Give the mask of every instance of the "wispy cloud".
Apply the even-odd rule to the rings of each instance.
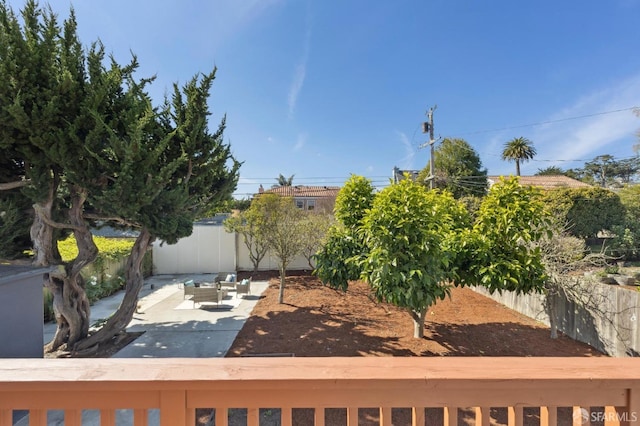
[[[414,149],[409,139],[405,133],[400,131],[395,131],[404,149],[406,154],[403,158],[399,160],[398,166],[402,169],[409,170],[413,168],[414,160],[416,154]]]
[[[299,134],[295,145],[294,146],[294,151],[298,151],[302,149],[305,145],[307,140],[307,135],[303,133],[301,134]]]
[[[530,138],[534,141],[538,154],[531,165],[541,169],[549,165],[557,165],[564,168],[579,166],[587,160],[604,153],[615,155],[631,155],[632,146],[636,141],[636,132],[640,126],[640,122],[629,108],[639,106],[640,92],[640,74],[597,92],[588,94],[549,118],[550,123],[535,128]],[[579,164],[571,165],[572,161]]]
[[[308,61],[310,52],[311,39],[312,31],[310,7],[308,3],[306,21],[306,28],[303,45],[303,52],[299,62],[296,66],[291,84],[289,89],[288,98],[288,114],[290,119],[293,118],[295,111],[299,95],[303,87],[306,75]]]

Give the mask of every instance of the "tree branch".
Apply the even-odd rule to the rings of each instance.
[[[23,187],[29,184],[31,180],[22,180],[18,181],[4,183],[0,183],[0,191],[16,189],[17,188]]]
[[[64,229],[81,230],[81,227],[66,223],[62,223],[54,221],[48,218],[45,213],[40,215],[42,221],[48,225],[54,228],[59,229]],[[33,205],[34,210],[38,213],[43,213],[43,207],[38,204]]]

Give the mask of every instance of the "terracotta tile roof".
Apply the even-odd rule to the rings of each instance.
[[[548,175],[546,176],[520,176],[519,179],[520,184],[524,186],[532,186],[544,189],[552,189],[568,187],[569,188],[590,187],[591,185],[563,175]],[[501,176],[488,176],[489,184],[497,183]]]
[[[292,197],[326,198],[332,197],[336,197],[341,187],[333,186],[305,186],[297,185],[295,186],[282,186],[264,190],[264,193],[272,193],[283,196]]]

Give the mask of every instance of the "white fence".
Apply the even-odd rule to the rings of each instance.
[[[214,273],[224,271],[250,271],[254,269],[246,246],[243,241],[241,236],[226,232],[222,225],[195,224],[192,235],[179,240],[177,244],[171,245],[157,241],[153,245],[153,268],[154,274]],[[259,270],[278,270],[278,258],[268,253],[260,263]],[[287,269],[292,270],[306,270],[310,269],[308,262],[303,256],[299,256],[291,262]]]
[[[222,226],[208,225],[194,225],[193,232],[190,236],[180,239],[176,244],[172,245],[158,241],[153,243],[153,270],[154,274],[214,273],[216,272],[236,270],[236,260],[235,235],[226,232]]]

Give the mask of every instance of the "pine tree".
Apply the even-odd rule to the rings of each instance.
[[[142,283],[141,264],[148,247],[156,237],[171,242],[191,233],[193,221],[220,201],[229,197],[237,185],[239,164],[231,155],[229,146],[223,143],[224,117],[213,134],[208,129],[208,98],[216,71],[195,77],[182,88],[175,86],[172,97],[156,108],[145,89],[153,80],[133,78],[138,65],[135,55],[127,65],[120,65],[111,57],[108,61],[101,43],[93,43],[85,55],[77,34],[73,11],[60,29],[52,12],[40,8],[35,1],[28,1],[22,14],[25,23],[21,26],[14,12],[0,2],[0,148],[3,154],[13,153],[24,166],[24,176],[19,180],[27,183],[23,190],[36,206],[32,237],[36,251],[35,263],[42,265],[58,265],[47,278],[46,284],[54,294],[58,326],[54,339],[46,349],[89,352],[124,329],[133,315]],[[89,337],[89,306],[80,271],[96,259],[98,253],[90,231],[95,220],[140,230],[126,266],[126,294],[120,307],[101,330]],[[57,252],[56,238],[64,232],[73,232],[78,245],[79,256],[64,264]]]

